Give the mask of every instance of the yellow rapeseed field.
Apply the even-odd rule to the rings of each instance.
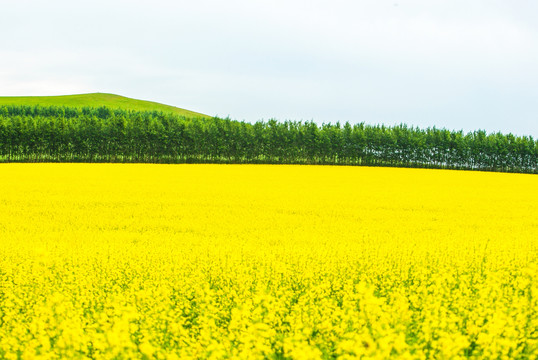
[[[315,166],[55,164],[0,164],[0,358],[11,359],[263,359],[350,359],[354,358],[451,359],[537,359],[538,348],[538,175],[506,174],[434,170]]]

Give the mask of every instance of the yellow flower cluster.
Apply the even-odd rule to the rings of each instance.
[[[538,176],[526,175],[434,170],[314,166],[54,164],[0,164],[0,359],[333,359],[387,359],[459,359],[537,359],[538,350]]]

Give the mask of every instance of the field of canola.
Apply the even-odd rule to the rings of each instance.
[[[377,359],[538,358],[538,175],[386,168],[252,165],[1,164],[0,169],[0,359],[262,359]]]

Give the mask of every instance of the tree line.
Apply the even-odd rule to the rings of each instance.
[[[538,142],[531,137],[497,133],[488,134],[482,130],[467,133],[435,128],[422,129],[403,125],[393,126],[341,123],[317,125],[313,122],[283,121],[270,120],[250,123],[223,118],[199,119],[158,112],[142,112],[96,108],[49,107],[30,106],[0,106],[0,162],[132,162],[155,163],[244,163],[356,165],[440,168],[532,173],[538,173]]]

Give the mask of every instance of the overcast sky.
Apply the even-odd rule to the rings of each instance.
[[[434,126],[468,131],[480,129],[538,137],[538,1],[454,0],[393,0],[270,1],[212,0],[187,1],[81,0],[0,0],[0,96],[29,95],[57,95],[93,92],[104,92],[160,102],[208,114],[249,121],[273,118],[280,120],[313,120],[318,123],[339,121],[392,124],[404,123],[422,127]]]

